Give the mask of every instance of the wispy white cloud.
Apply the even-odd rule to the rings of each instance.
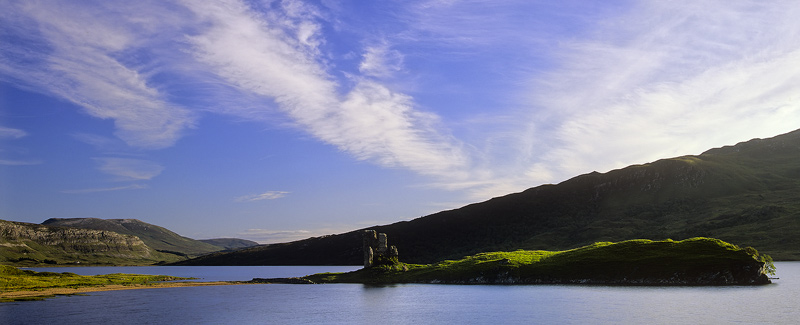
[[[476,162],[465,179],[450,179],[432,185],[450,189],[468,189],[476,200],[520,190],[543,183],[556,182],[594,170],[602,171],[673,156],[699,153],[706,149],[758,137],[767,137],[796,129],[800,111],[796,93],[800,68],[797,61],[800,48],[800,23],[795,19],[800,9],[790,1],[765,3],[757,1],[705,1],[688,4],[652,1],[635,3],[564,5],[558,3],[475,1],[422,1],[409,4],[410,30],[394,39],[412,42],[437,42],[444,45],[443,51],[427,51],[424,55],[453,57],[495,74],[512,81],[492,92],[511,99],[489,119],[468,119],[469,133],[481,135],[465,141],[478,148],[473,152]]]
[[[163,148],[172,145],[186,128],[193,126],[195,117],[188,110],[169,103],[161,92],[150,83],[153,72],[143,65],[151,62],[124,62],[125,53],[146,52],[144,45],[157,47],[166,40],[158,35],[174,30],[165,26],[170,20],[160,20],[152,14],[168,9],[148,10],[129,10],[102,2],[93,3],[81,2],[14,2],[5,4],[0,18],[4,28],[14,33],[18,41],[5,43],[0,52],[0,75],[32,90],[60,97],[83,107],[88,114],[98,118],[113,120],[117,129],[116,134],[130,145],[145,148]]]
[[[64,190],[60,192],[70,194],[83,194],[88,193],[105,192],[125,190],[142,189],[146,189],[147,187],[146,185],[138,184],[132,184],[132,185],[104,188],[77,189],[75,190]]]
[[[280,230],[258,229],[248,229],[236,235],[237,237],[252,240],[262,244],[292,242],[293,241],[300,240],[315,236],[315,234],[307,230]],[[330,232],[321,232],[320,234],[330,234]]]
[[[384,221],[374,220],[361,220],[351,223],[339,223],[315,222],[314,227],[289,230],[255,228],[247,229],[236,234],[236,237],[256,241],[262,244],[281,243],[305,239],[313,237],[328,236],[332,234],[339,234],[352,231],[356,228],[365,228],[379,224]]]
[[[523,63],[532,57],[539,59],[545,57],[551,48],[565,39],[580,37],[583,26],[600,17],[624,10],[619,3],[613,1],[597,2],[585,2],[577,5],[560,2],[517,0],[498,1],[486,0],[452,1],[446,0],[407,1],[400,9],[408,22],[407,29],[395,36],[397,40],[405,40],[421,44],[426,51],[417,55],[436,56],[444,56],[458,60],[470,60],[477,56],[494,55],[490,58],[482,57],[482,61],[491,62],[494,67]],[[531,67],[517,64],[516,69],[526,71]],[[502,73],[512,72],[503,68]]]
[[[25,131],[19,129],[4,127],[0,126],[0,139],[18,139],[24,137],[28,135]]]
[[[22,160],[4,159],[0,159],[0,165],[13,166],[20,166],[35,165],[42,164],[42,160]]]
[[[309,36],[298,38],[298,26],[316,25],[315,15],[296,13],[282,16],[279,10],[272,10],[268,15],[253,15],[245,4],[230,2],[223,5],[219,3],[191,4],[191,8],[208,23],[208,28],[189,38],[194,47],[196,57],[228,82],[246,91],[270,98],[301,128],[323,141],[333,145],[361,159],[374,161],[385,166],[407,168],[423,174],[439,175],[452,173],[454,167],[462,167],[468,159],[456,142],[440,133],[434,126],[438,119],[436,115],[418,110],[409,96],[394,91],[375,81],[355,76],[353,87],[343,95],[337,90],[343,87],[327,72],[324,58],[320,57],[317,43],[301,41]],[[374,73],[379,67],[372,62],[365,72]],[[251,109],[240,113],[250,116],[254,113]],[[367,59],[374,58],[373,54],[366,54]],[[304,30],[317,31],[317,27]],[[379,69],[386,69],[386,63]]]
[[[100,151],[106,152],[117,151],[125,151],[125,146],[124,142],[118,139],[110,137],[95,134],[83,133],[76,133],[71,135],[75,139],[79,141],[87,144],[91,146]]]
[[[187,0],[174,3],[142,2],[131,4],[96,2],[16,2],[3,4],[1,32],[16,38],[0,47],[0,78],[77,103],[91,116],[115,121],[117,136],[131,146],[154,149],[172,146],[196,121],[200,110],[271,122],[280,115],[294,126],[360,160],[430,176],[432,186],[449,190],[470,190],[477,200],[596,170],[600,171],[669,156],[693,153],[753,137],[764,137],[795,129],[800,116],[795,88],[800,78],[800,8],[790,1],[706,1],[689,3],[655,2],[579,4],[523,1],[411,1],[389,4],[397,16],[390,30],[360,30],[361,60],[348,69],[337,65],[325,44],[336,41],[330,34],[338,17],[304,1],[248,2],[233,0],[201,2]],[[486,91],[495,97],[452,120],[458,107],[423,101],[420,91],[432,98],[444,89],[461,89],[465,98],[480,90],[467,82],[482,78],[502,80]],[[97,158],[102,171],[130,181],[152,179],[164,168],[155,163],[137,159]],[[450,71],[412,71],[456,60],[471,70],[468,78]],[[109,138],[78,133],[75,138],[101,148],[110,148]],[[400,76],[433,89],[400,88],[386,80]],[[15,139],[26,135],[22,130],[0,127],[0,138]],[[188,79],[201,90],[172,92]],[[185,107],[170,101],[189,92]]]
[[[282,198],[291,192],[283,191],[269,191],[264,193],[258,194],[248,195],[235,198],[235,202],[252,202],[264,200],[272,200]]]
[[[99,164],[98,169],[104,173],[116,176],[118,181],[134,181],[149,180],[158,175],[163,171],[164,167],[157,163],[147,160],[127,158],[122,158],[105,157],[101,158],[93,158]]]
[[[403,69],[402,68],[404,58],[403,54],[396,50],[391,49],[387,42],[384,41],[379,44],[367,47],[363,55],[363,59],[359,66],[359,71],[366,76],[382,78],[387,77]]]
[[[439,127],[437,114],[420,110],[411,97],[369,78],[382,78],[402,67],[403,55],[384,42],[366,48],[359,73],[349,73],[350,80],[333,77],[328,56],[320,48],[327,41],[321,23],[323,13],[315,6],[299,0],[260,4],[228,0],[215,2],[178,1],[178,6],[147,2],[132,8],[121,4],[91,3],[15,3],[4,7],[3,25],[24,38],[0,51],[0,75],[33,90],[55,95],[79,105],[92,116],[115,121],[117,136],[131,146],[150,149],[164,148],[173,145],[186,129],[195,126],[197,113],[170,102],[170,92],[177,86],[165,80],[193,80],[202,91],[189,91],[194,97],[184,99],[205,110],[257,120],[274,120],[276,108],[288,117],[293,125],[359,159],[372,161],[387,167],[406,168],[422,174],[452,177],[459,174],[469,160],[460,143]],[[90,139],[83,135],[79,139],[98,146],[98,138]],[[159,78],[167,74],[178,79]]]
[[[706,149],[758,137],[767,137],[796,129],[800,114],[796,85],[800,79],[800,25],[794,17],[799,13],[796,6],[786,3],[737,2],[711,1],[686,6],[665,2],[644,3],[631,11],[599,24],[602,29],[593,38],[566,42],[560,54],[564,57],[564,67],[535,82],[532,120],[538,122],[528,130],[539,138],[531,143],[531,151],[541,153],[527,173],[561,178],[594,170],[605,170],[677,155],[697,154]]]
[[[21,166],[38,165],[43,163],[40,159],[22,158],[19,156],[25,156],[28,150],[18,149],[13,149],[9,150],[0,146],[0,153],[3,153],[5,157],[0,157],[0,165],[9,166]],[[16,140],[28,136],[28,133],[23,130],[0,126],[0,140]],[[15,155],[20,155],[16,158],[9,158],[9,156],[13,156]]]

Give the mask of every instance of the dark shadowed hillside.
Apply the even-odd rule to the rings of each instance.
[[[595,172],[578,176],[556,185],[543,185],[521,192],[403,222],[371,228],[388,234],[391,244],[397,246],[402,260],[412,263],[426,263],[488,251],[524,249],[559,250],[577,247],[599,241],[619,241],[638,238],[659,239],[682,239],[700,236],[718,238],[738,245],[755,247],[777,259],[800,260],[800,130],[768,139],[757,139],[704,152],[700,155],[671,158],[602,173]],[[361,264],[360,234],[355,232],[309,239],[296,242],[256,247],[232,253],[210,255],[186,263],[200,265],[339,264]]]
[[[223,248],[226,250],[232,250],[259,245],[258,243],[253,241],[236,238],[217,238],[213,239],[203,239],[199,240],[199,241],[219,247]]]

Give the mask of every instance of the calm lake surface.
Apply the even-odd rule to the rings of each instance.
[[[724,324],[728,323],[797,324],[800,320],[800,262],[776,262],[778,279],[772,285],[753,287],[631,287],[552,285],[491,286],[485,285],[409,285],[371,286],[356,284],[295,285],[285,284],[267,284],[132,290],[89,293],[85,296],[60,296],[43,301],[0,303],[0,324],[310,324],[320,323],[331,324],[670,324]],[[314,273],[349,271],[359,267],[262,266],[258,267],[163,267],[112,267],[44,268],[34,270],[83,274],[131,273],[202,277],[204,281],[231,280],[249,280],[255,277],[277,277],[300,276]]]

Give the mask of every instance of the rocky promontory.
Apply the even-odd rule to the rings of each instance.
[[[136,264],[151,264],[170,257],[149,247],[139,238],[135,236],[116,233],[112,231],[50,226],[28,223],[0,220],[0,264],[11,263],[18,265],[57,264],[71,264],[80,265],[93,264],[97,265]]]

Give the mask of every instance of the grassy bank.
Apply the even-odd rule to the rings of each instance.
[[[631,240],[617,243],[601,242],[567,251],[525,251],[480,253],[457,260],[448,260],[432,264],[423,265],[399,263],[378,266],[347,273],[328,273],[311,275],[305,278],[316,283],[442,283],[467,284],[506,284],[571,283],[637,285],[741,285],[770,283],[765,273],[775,272],[770,257],[758,254],[754,248],[742,248],[717,239],[705,238],[694,238],[681,241],[671,241]]]
[[[76,292],[81,290],[71,290],[84,288],[111,286],[140,286],[156,285],[163,281],[185,280],[192,279],[161,275],[115,274],[88,276],[79,275],[72,273],[36,272],[28,270],[21,270],[10,266],[0,265],[0,302],[6,301],[31,299],[36,294],[28,294],[21,298],[11,298],[8,293],[25,291],[26,292],[41,292],[45,296],[50,295],[46,292],[56,292],[52,289],[68,289],[57,292]]]

